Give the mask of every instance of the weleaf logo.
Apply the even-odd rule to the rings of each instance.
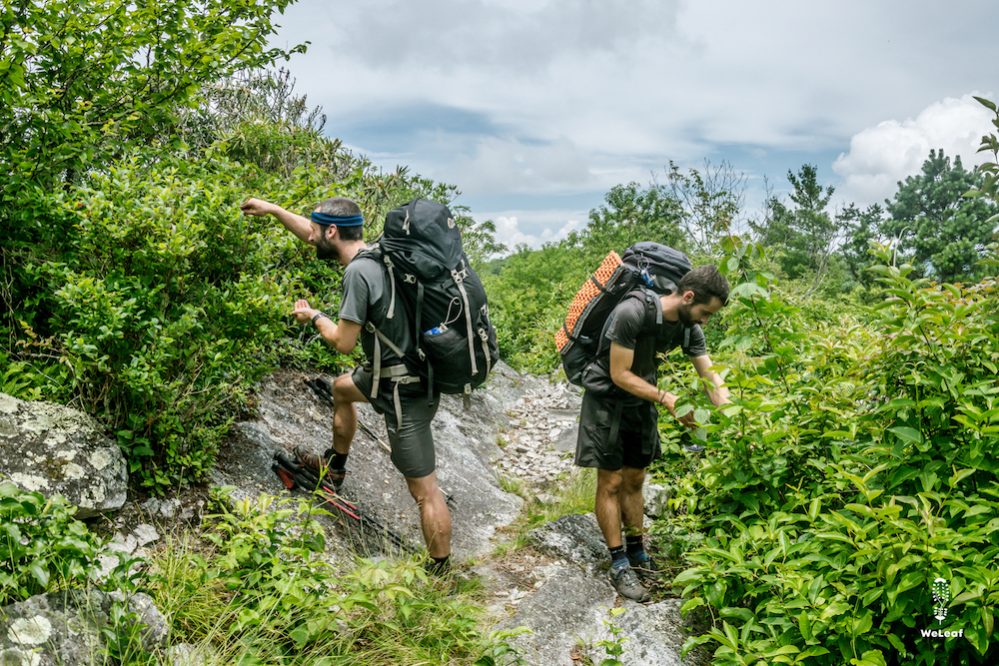
[[[951,598],[951,594],[949,584],[947,580],[938,577],[932,582],[931,587],[932,596],[934,604],[934,617],[941,622],[947,617],[948,610],[947,606]]]

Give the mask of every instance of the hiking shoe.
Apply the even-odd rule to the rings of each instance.
[[[430,557],[424,564],[424,569],[428,575],[439,577],[445,577],[451,574],[452,571],[450,558],[442,561],[438,561]]]
[[[636,573],[631,566],[625,566],[621,567],[612,567],[610,574],[611,582],[618,593],[622,596],[628,599],[639,602],[643,602],[649,600],[649,592],[640,582]]]
[[[316,454],[300,446],[295,446],[293,452],[297,461],[302,467],[310,471],[323,481],[331,485],[335,491],[339,491],[343,484],[346,476],[346,469],[334,469],[329,466],[329,460],[326,456]]]

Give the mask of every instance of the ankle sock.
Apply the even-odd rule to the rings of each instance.
[[[617,547],[609,548],[612,561],[611,565],[612,569],[621,568],[629,566],[629,559],[624,546],[619,546]]]
[[[440,575],[446,573],[450,570],[450,555],[440,557],[431,557],[431,561],[427,564],[426,568],[427,572],[436,575]]]
[[[628,560],[632,563],[643,562],[650,559],[644,548],[643,538],[642,535],[629,535],[625,537],[626,543],[626,551]]]
[[[349,454],[341,454],[330,448],[325,451],[324,456],[327,460],[330,468],[337,470],[345,470],[345,464]]]

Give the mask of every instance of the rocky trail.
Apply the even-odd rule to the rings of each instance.
[[[481,578],[484,603],[495,629],[529,629],[509,639],[527,665],[552,666],[598,663],[607,656],[599,642],[616,641],[625,650],[619,658],[626,664],[642,666],[693,663],[693,657],[681,660],[680,649],[687,635],[679,612],[680,600],[669,598],[643,605],[620,599],[608,582],[606,549],[592,513],[565,516],[530,531],[523,547],[509,547],[515,521],[529,502],[551,503],[572,470],[580,395],[574,387],[520,374],[503,365],[495,370],[486,389],[475,392],[467,412],[458,398],[444,395],[434,426],[439,481],[450,497],[453,525],[453,552],[459,571]],[[234,498],[256,498],[262,494],[283,496],[288,492],[271,469],[274,452],[304,445],[320,453],[329,445],[333,407],[305,384],[316,375],[281,370],[259,385],[255,416],[240,423],[219,456],[210,484],[232,487]],[[388,458],[383,420],[366,405],[359,406],[361,425],[351,451],[343,494],[417,550],[422,546],[415,507],[402,480]],[[166,500],[151,499],[139,504],[126,501],[108,520],[107,528],[115,533],[114,550],[141,556],[182,525],[195,525],[204,507],[204,491],[193,490]],[[378,534],[352,534],[339,519],[323,518],[328,530],[327,557],[332,561],[349,562],[354,553],[379,556],[391,550]],[[123,488],[102,481],[100,496],[123,496]],[[76,492],[89,497],[94,490],[81,489]],[[103,566],[110,567],[116,559],[108,556]],[[177,657],[187,647],[177,646]],[[6,647],[0,635],[0,652]]]

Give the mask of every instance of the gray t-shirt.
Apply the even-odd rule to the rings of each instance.
[[[400,295],[396,294],[393,318],[386,317],[392,296],[387,271],[382,263],[371,257],[356,257],[345,269],[342,281],[342,295],[339,318],[363,325],[370,322],[405,353],[412,349],[412,337],[404,305]],[[374,361],[374,346],[375,334],[363,329],[360,336],[362,347],[369,361]],[[401,359],[386,345],[381,344],[381,364],[386,367],[400,363]]]
[[[658,354],[667,352],[680,346],[688,357],[697,357],[707,353],[703,331],[697,323],[688,329],[682,323],[665,321],[657,328],[649,320],[654,314],[646,309],[647,305],[641,298],[627,297],[613,309],[603,330],[602,350],[609,350],[611,341],[635,351],[631,371],[655,386],[657,380]],[[609,375],[609,353],[601,356],[601,363],[605,363]],[[653,307],[661,307],[658,302]]]

